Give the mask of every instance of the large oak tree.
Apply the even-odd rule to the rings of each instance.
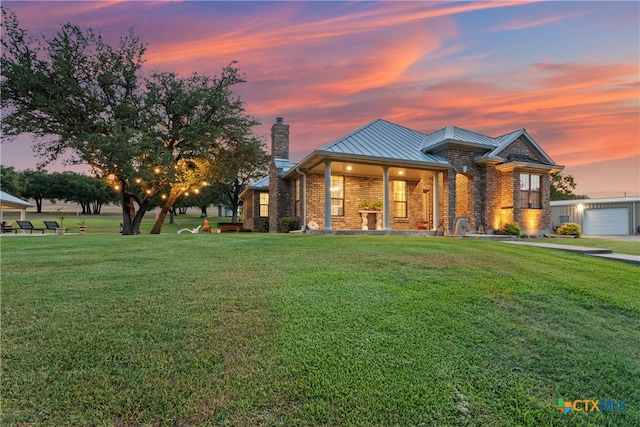
[[[154,197],[169,189],[163,214],[180,194],[204,179],[204,171],[212,168],[220,142],[257,124],[256,120],[246,115],[241,102],[230,89],[233,85],[244,82],[233,63],[224,68],[220,77],[211,78],[195,75],[183,80],[173,73],[154,73],[145,80],[142,76],[143,58],[146,48],[132,30],[115,47],[106,43],[98,33],[69,24],[64,24],[52,38],[33,37],[20,27],[17,16],[2,8],[1,106],[3,111],[2,132],[9,137],[29,132],[38,140],[34,148],[45,165],[65,155],[71,155],[70,162],[90,164],[97,176],[107,179],[121,194],[123,217],[123,234],[137,234],[142,220]],[[152,232],[158,232],[164,218],[162,213]]]

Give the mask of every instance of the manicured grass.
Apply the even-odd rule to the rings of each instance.
[[[640,425],[640,293],[637,266],[561,252],[489,242],[438,238],[283,235],[248,233],[201,235],[124,236],[88,234],[84,236],[2,237],[2,373],[3,425],[451,425],[509,426],[514,425]],[[562,414],[554,409],[559,399],[625,399],[627,411]]]

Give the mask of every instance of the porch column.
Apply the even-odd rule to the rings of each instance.
[[[383,186],[384,202],[383,200],[384,208],[384,229],[389,231],[390,227],[390,206],[389,183],[389,169],[386,165],[383,168]]]
[[[433,210],[433,230],[436,230],[439,225],[440,221],[439,214],[439,181],[438,177],[440,172],[435,172],[433,178],[433,204],[432,202]]]
[[[324,224],[324,230],[332,230],[331,221],[331,163],[329,160],[325,160],[325,187]]]

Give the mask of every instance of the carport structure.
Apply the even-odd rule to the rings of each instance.
[[[0,220],[4,220],[3,218],[5,210],[20,211],[20,220],[26,220],[26,209],[34,206],[26,201],[3,191],[0,191],[0,201],[1,205],[0,214]]]

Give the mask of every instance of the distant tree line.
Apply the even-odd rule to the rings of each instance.
[[[79,204],[83,214],[99,214],[103,205],[119,202],[119,195],[104,180],[70,171],[49,173],[45,169],[17,171],[12,167],[0,166],[2,185],[2,190],[13,195],[26,199],[34,199],[38,213],[42,212],[43,201],[50,200],[53,204],[57,200]]]
[[[6,167],[0,164],[0,177],[2,190],[15,196],[34,200],[38,214],[42,212],[43,201],[48,200],[54,204],[56,200],[79,204],[82,210],[82,214],[100,214],[103,206],[108,204],[121,205],[120,195],[109,182],[103,179],[69,171],[48,173],[45,169],[17,171],[14,167]],[[225,207],[235,213],[240,205],[239,194],[246,186],[252,174],[244,174],[240,172],[230,176],[230,183],[220,182],[213,182],[191,191],[185,191],[177,198],[168,212],[171,216],[169,223],[173,223],[173,215],[186,213],[187,209],[195,207],[200,208],[202,218],[208,215],[207,209],[212,205]],[[163,192],[152,199],[147,209],[162,208],[170,194]]]

